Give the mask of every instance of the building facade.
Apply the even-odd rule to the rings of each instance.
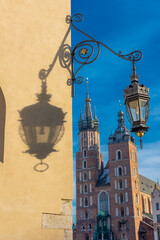
[[[153,218],[154,234],[154,240],[160,240],[160,189],[158,185],[159,184],[155,184],[155,187],[152,194],[152,204]]]
[[[70,0],[45,0],[27,1],[23,0],[7,1],[0,0],[0,19],[1,51],[0,86],[0,180],[2,184],[0,186],[0,239],[7,240],[13,239],[18,240],[26,239],[47,240],[55,239],[62,240],[72,240],[72,210],[73,188],[72,124],[72,105],[71,90],[66,83],[67,79],[70,78],[69,72],[62,65],[65,46],[71,46],[70,26],[66,22],[66,17],[71,11]],[[46,79],[39,78],[39,73],[41,69],[46,69],[41,75],[45,74],[52,63],[52,70]],[[57,139],[53,139],[53,132],[57,135],[58,131],[60,134]],[[38,143],[36,144],[41,147],[36,149],[32,141]],[[53,115],[54,110],[58,111],[59,115]],[[48,89],[46,91],[46,80]],[[61,116],[65,119],[61,121]],[[27,121],[23,121],[25,116]],[[36,154],[37,149],[40,154]],[[61,55],[61,61],[58,60]],[[42,84],[42,92],[38,94],[41,90]]]
[[[155,182],[151,181],[147,192],[146,187],[147,178],[139,175],[138,171],[137,150],[134,137],[131,136],[129,131],[125,125],[124,114],[121,110],[118,113],[118,125],[114,133],[109,136],[108,149],[108,161],[105,167],[103,164],[103,156],[100,150],[99,120],[97,119],[96,112],[92,118],[91,103],[87,89],[87,96],[85,100],[85,108],[84,117],[81,113],[78,124],[79,130],[79,150],[76,156],[76,212],[77,216],[76,223],[76,240],[105,239],[104,236],[108,239],[121,240],[136,240],[140,239],[153,240],[153,231],[152,220],[147,216],[152,213],[151,202],[151,188],[152,190]],[[96,222],[103,217],[107,223],[106,227],[110,231],[107,235],[99,236],[97,228],[99,228],[102,233],[102,227]],[[97,239],[94,234],[96,228]],[[106,216],[111,216],[107,218]]]

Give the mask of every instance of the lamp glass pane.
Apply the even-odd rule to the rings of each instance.
[[[62,127],[62,125],[57,125],[51,128],[50,137],[50,141],[53,145],[57,143],[59,141],[60,137],[60,131]]]
[[[147,100],[144,100],[140,99],[139,104],[140,102],[141,116],[141,120],[145,120],[146,118],[147,102]]]
[[[48,139],[50,130],[50,127],[46,126],[39,126],[35,127],[36,129],[36,142],[39,143],[48,143]]]
[[[134,100],[134,101],[129,102],[129,107],[132,115],[133,121],[139,121],[139,109],[138,100]]]

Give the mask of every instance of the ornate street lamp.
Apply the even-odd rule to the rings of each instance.
[[[43,159],[47,157],[51,152],[57,151],[53,147],[59,142],[62,137],[64,133],[64,118],[66,113],[63,113],[62,109],[57,107],[50,104],[49,103],[51,96],[50,94],[47,94],[46,80],[42,80],[42,91],[40,94],[36,94],[38,101],[38,103],[28,106],[19,111],[21,119],[20,131],[20,135],[23,141],[27,144],[29,148],[27,152],[34,155],[41,162],[35,165],[34,170],[42,172],[48,169],[49,165],[45,163],[43,163]]]
[[[140,136],[140,140],[141,150],[142,148],[142,141],[141,137],[143,136],[145,132],[147,132],[149,127],[145,126],[148,119],[149,113],[149,98],[150,100],[149,93],[149,88],[146,88],[143,84],[139,84],[138,79],[140,78],[139,77],[136,73],[135,63],[133,60],[133,73],[131,77],[131,85],[128,86],[124,91],[125,104],[126,106],[127,117],[129,121],[132,125],[131,131],[136,133],[139,138]]]
[[[67,84],[72,86],[72,98],[75,94],[74,89],[75,82],[79,84],[83,82],[83,77],[77,75],[83,66],[91,63],[95,61],[98,57],[100,53],[100,47],[103,46],[118,57],[128,61],[132,62],[133,66],[133,73],[131,77],[131,84],[124,91],[125,102],[127,115],[128,119],[132,125],[132,129],[131,131],[136,133],[140,137],[141,149],[142,147],[142,140],[141,138],[148,129],[149,127],[145,126],[148,119],[149,113],[149,89],[142,84],[138,84],[138,76],[136,73],[135,63],[142,59],[142,53],[139,51],[134,51],[128,54],[123,55],[121,51],[117,53],[110,48],[102,42],[96,40],[92,37],[82,31],[75,26],[74,22],[82,22],[83,18],[82,14],[76,14],[72,17],[68,16],[66,21],[71,23],[72,27],[90,39],[86,40],[79,43],[74,47],[71,53],[72,60],[71,65],[72,72],[71,79],[68,79]],[[74,64],[76,61],[76,65]]]

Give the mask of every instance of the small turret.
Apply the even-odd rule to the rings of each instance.
[[[128,129],[125,125],[124,112],[120,110],[118,113],[118,127],[116,129],[114,134],[109,136],[109,143],[115,143],[127,141],[133,141],[131,142],[135,143],[134,137],[129,135],[131,134],[130,133]]]

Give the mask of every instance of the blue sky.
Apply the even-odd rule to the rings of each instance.
[[[146,0],[136,0],[132,1],[124,0],[116,0],[112,1],[104,0],[80,0],[82,1],[72,0],[72,15],[79,13],[83,14],[83,21],[75,24],[76,26],[93,37],[97,40],[101,41],[117,52],[122,51],[123,54],[127,54],[135,50],[140,50],[143,54],[143,59],[136,64],[137,72],[140,75],[139,82],[150,88],[150,116],[147,124],[150,128],[143,138],[143,150],[140,149],[138,136],[137,138],[135,135],[138,153],[139,173],[156,181],[160,176],[160,70],[160,2],[157,0],[152,1]],[[101,47],[101,52],[99,58],[93,63],[83,67],[79,74],[89,79],[89,93],[91,100],[92,110],[94,113],[94,106],[96,106],[100,124],[101,151],[104,155],[104,161],[107,162],[108,158],[107,145],[110,132],[117,127],[117,113],[119,110],[119,99],[122,104],[122,109],[125,113],[123,94],[123,90],[131,83],[129,77],[132,72],[132,63],[119,58],[115,55],[103,47]],[[86,94],[86,85],[85,82],[80,85],[76,85],[76,95],[73,101],[73,143],[74,165],[74,184],[75,182],[75,154],[78,149],[78,121],[80,110],[84,111],[84,101]],[[72,48],[81,41],[88,39],[73,29],[72,30]],[[73,218],[75,222],[75,195],[74,193],[73,210]],[[126,118],[126,125],[130,130],[130,125]]]

